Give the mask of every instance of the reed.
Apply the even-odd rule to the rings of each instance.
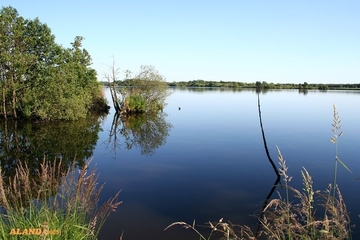
[[[335,103],[333,106],[333,112],[334,110],[333,116],[333,120],[332,129],[333,135],[330,139],[330,140],[334,145],[335,143],[335,155],[334,174],[334,182],[332,186],[332,192],[333,200],[335,199],[337,183],[337,177],[338,163],[339,163],[346,169],[350,172],[352,172],[338,156],[338,138],[342,136],[344,132],[343,131],[339,132],[342,128],[340,117],[337,110]]]
[[[104,185],[97,187],[98,174],[96,174],[96,169],[89,173],[87,171],[89,167],[90,161],[86,161],[84,166],[78,170],[75,164],[64,170],[60,160],[54,160],[52,163],[44,159],[39,170],[33,174],[32,170],[25,164],[19,163],[14,177],[10,179],[4,179],[0,171],[0,203],[3,213],[0,218],[0,239],[96,239],[103,224],[111,212],[115,210],[122,203],[116,200],[120,192],[118,192],[102,206],[98,207],[98,203],[99,197]]]
[[[289,186],[286,188],[293,193],[294,200],[289,202],[289,198],[283,199],[278,192],[279,197],[270,201],[264,211],[265,214],[259,220],[263,228],[262,234],[268,239],[351,239],[350,224],[350,219],[343,198],[339,189],[337,187],[337,193],[335,199],[330,193],[331,187],[324,191],[317,190],[313,190],[313,182],[311,176],[304,166],[302,172],[303,187],[302,192]],[[325,213],[323,218],[319,218],[316,213],[324,210]],[[287,168],[284,161],[280,166],[285,171],[284,175],[286,175]],[[281,157],[282,158],[280,150],[278,150]]]
[[[185,222],[175,222],[166,227],[164,231],[174,226],[179,225],[186,229],[190,229],[194,231],[198,235],[200,240],[209,240],[215,238],[223,240],[252,239],[250,240],[256,239],[251,229],[247,226],[235,225],[230,222],[223,222],[223,217],[217,222],[211,222],[209,221],[205,227],[210,229],[210,233],[206,237],[196,228],[195,219],[191,225]]]

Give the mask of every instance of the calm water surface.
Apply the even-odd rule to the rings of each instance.
[[[196,88],[192,89],[173,89],[163,115],[131,118],[124,122],[118,121],[116,128],[112,126],[114,111],[103,119],[89,117],[80,121],[48,123],[0,121],[0,166],[5,177],[13,177],[17,161],[27,161],[30,169],[38,169],[45,155],[47,160],[61,157],[66,168],[74,159],[82,166],[84,159],[93,158],[90,168],[97,168],[100,173],[99,183],[106,183],[99,203],[105,202],[122,188],[120,199],[124,202],[109,218],[102,229],[100,239],[118,239],[123,231],[125,240],[149,239],[160,240],[200,239],[192,231],[176,226],[164,232],[165,227],[176,221],[184,221],[191,224],[194,218],[199,226],[209,221],[217,221],[222,217],[225,221],[250,226],[256,232],[257,223],[254,214],[262,209],[264,201],[274,185],[276,175],[265,153],[259,121],[256,91],[238,91]],[[291,186],[302,190],[300,170],[305,166],[313,178],[315,189],[325,189],[333,180],[335,146],[329,140],[332,135],[333,104],[336,104],[342,121],[344,134],[339,140],[339,156],[354,173],[350,173],[340,166],[338,173],[338,182],[354,224],[360,225],[359,195],[360,187],[360,165],[360,124],[360,91],[310,91],[306,94],[288,90],[260,93],[263,125],[271,157],[277,162],[276,144],[280,148],[289,168],[288,175],[292,176]],[[360,226],[354,229],[353,239],[360,239]],[[283,194],[281,187],[277,185],[276,190]],[[276,191],[271,197],[277,197]]]
[[[257,95],[255,91],[221,91],[217,89],[172,89],[173,93],[168,100],[168,104],[164,111],[167,115],[163,119],[168,125],[167,132],[160,134],[162,139],[156,143],[134,144],[131,150],[127,150],[126,139],[119,136],[115,145],[109,135],[113,119],[111,113],[102,123],[102,129],[93,156],[92,166],[96,166],[100,174],[99,181],[106,184],[101,200],[105,201],[121,188],[120,200],[124,202],[109,218],[103,228],[100,239],[118,239],[123,230],[125,240],[152,239],[199,239],[194,233],[179,226],[174,227],[164,232],[165,227],[175,221],[184,221],[190,223],[195,219],[198,224],[202,225],[208,221],[216,221],[223,217],[225,221],[249,225],[256,231],[256,220],[252,215],[262,208],[262,204],[274,184],[276,176],[266,156],[261,133],[257,105]],[[277,165],[276,144],[280,148],[289,168],[288,174],[294,177],[290,185],[301,189],[301,170],[304,165],[313,177],[315,189],[325,189],[333,180],[333,173],[335,146],[329,140],[332,135],[331,126],[333,119],[333,104],[336,103],[342,122],[344,134],[339,140],[339,156],[353,172],[352,174],[339,167],[338,181],[354,224],[359,224],[360,181],[353,180],[360,176],[360,105],[360,91],[310,91],[306,94],[293,90],[260,92],[261,107],[264,129],[270,153]],[[360,236],[359,225],[355,230],[354,239]],[[282,192],[279,186],[276,190]]]

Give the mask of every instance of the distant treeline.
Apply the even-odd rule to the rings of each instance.
[[[321,90],[336,89],[360,89],[360,83],[348,84],[349,83],[343,84],[319,84],[315,83],[313,84],[305,82],[296,84],[294,83],[268,83],[264,81],[262,82],[259,81],[251,83],[239,82],[212,81],[198,80],[194,80],[192,81],[174,82],[168,83],[169,86],[174,87],[214,87],[237,88],[252,88],[275,89],[317,89]]]
[[[231,88],[236,88],[240,89],[247,88],[273,89],[297,89],[330,90],[328,89],[335,90],[343,90],[341,89],[348,90],[352,89],[355,90],[360,90],[360,83],[348,84],[349,83],[335,84],[313,84],[305,82],[296,84],[294,83],[268,83],[264,81],[262,82],[259,81],[251,83],[240,82],[230,81],[217,81],[195,80],[190,81],[168,82],[168,86],[173,87],[208,87]],[[123,81],[119,81],[120,85],[129,86],[130,80],[125,80]],[[101,83],[106,86],[110,83],[106,82]]]

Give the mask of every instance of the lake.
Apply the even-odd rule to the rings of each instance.
[[[164,120],[171,125],[163,145],[156,147],[150,155],[142,154],[141,147],[128,150],[121,144],[116,150],[108,147],[109,131],[112,120],[111,113],[102,123],[103,132],[99,133],[99,140],[95,149],[93,162],[101,174],[99,181],[107,181],[105,189],[108,198],[118,190],[123,189],[119,197],[124,202],[110,217],[104,226],[101,237],[105,239],[116,239],[124,230],[124,239],[199,239],[194,233],[179,226],[175,226],[164,232],[164,228],[173,222],[184,221],[191,224],[195,220],[200,226],[209,221],[216,221],[222,218],[233,223],[246,224],[256,229],[256,219],[251,215],[262,209],[262,204],[272,187],[276,178],[274,171],[266,156],[259,122],[257,94],[254,90],[242,91],[195,88],[191,89],[172,89],[173,93],[168,100],[168,104],[164,111],[167,115]],[[360,176],[359,160],[360,152],[360,91],[310,91],[303,93],[296,90],[274,90],[259,94],[263,125],[270,154],[278,167],[276,145],[280,148],[289,168],[288,174],[293,177],[291,186],[301,189],[301,171],[303,166],[307,168],[314,180],[314,189],[324,190],[333,180],[335,145],[328,141],[332,135],[333,111],[333,104],[336,104],[343,125],[344,135],[339,138],[339,156],[353,172],[352,175],[340,165],[338,173],[338,183],[347,204],[353,223],[358,225],[360,181],[353,180]],[[355,228],[356,233],[353,237],[359,236],[360,230]],[[276,191],[284,192],[278,187]]]
[[[204,88],[174,88],[162,115],[150,118],[131,119],[112,128],[114,111],[101,120],[88,119],[79,123],[66,123],[52,124],[47,128],[35,125],[6,126],[6,130],[15,129],[26,143],[20,157],[38,159],[44,153],[65,157],[70,161],[76,154],[78,162],[88,158],[93,158],[90,166],[97,169],[100,174],[99,183],[106,182],[100,201],[104,202],[122,188],[119,198],[123,203],[110,215],[101,232],[100,239],[118,239],[124,230],[124,240],[152,239],[156,240],[171,239],[199,239],[197,235],[191,230],[176,226],[164,231],[165,227],[174,222],[183,221],[191,224],[195,218],[197,225],[204,225],[209,221],[215,222],[222,218],[235,224],[248,225],[256,232],[257,221],[254,214],[262,209],[262,205],[276,181],[276,174],[266,155],[259,121],[258,104],[258,95],[255,90],[231,90]],[[343,126],[344,135],[339,138],[338,157],[350,168],[352,174],[339,165],[337,182],[347,205],[353,224],[360,225],[358,202],[359,202],[360,180],[354,180],[360,177],[360,91],[309,91],[305,93],[297,90],[273,90],[259,93],[263,126],[270,155],[279,169],[276,146],[280,149],[289,169],[287,174],[293,177],[289,185],[302,190],[301,169],[305,166],[314,180],[314,189],[325,190],[333,181],[335,146],[329,140],[332,136],[333,104],[336,104]],[[360,238],[360,226],[354,229],[353,239]],[[284,190],[278,185],[271,197],[277,197],[276,190],[284,195]],[[111,102],[110,93],[106,90],[107,97]],[[8,153],[19,158],[19,153]]]

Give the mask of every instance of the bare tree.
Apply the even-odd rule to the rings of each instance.
[[[119,100],[116,89],[118,78],[119,73],[120,69],[115,67],[115,60],[113,57],[113,62],[111,66],[109,66],[109,72],[111,73],[104,73],[104,77],[108,80],[110,88],[111,95],[114,107],[116,111],[117,112],[121,112],[122,107],[123,103],[123,99],[122,97],[120,102]]]

